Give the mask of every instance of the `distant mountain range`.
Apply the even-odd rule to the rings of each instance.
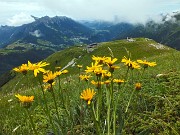
[[[10,44],[19,40],[22,42],[29,43],[38,44],[38,39],[51,42],[51,44],[58,45],[63,44],[67,44],[71,45],[75,43],[75,39],[77,38],[81,41],[82,39],[84,42],[84,38],[88,38],[90,34],[92,31],[91,29],[71,19],[66,17],[58,17],[58,16],[51,18],[47,16],[38,19],[36,18],[34,22],[17,27],[1,26],[0,29],[0,45],[1,47],[5,47]]]
[[[101,33],[104,37],[104,38],[108,40],[119,39],[123,39],[129,37],[135,38],[138,37],[144,37],[151,38],[156,41],[162,43],[175,49],[180,50],[180,12],[175,12],[171,14],[162,15],[161,17],[161,21],[159,18],[159,22],[156,22],[152,20],[150,20],[145,24],[140,24],[122,23],[114,24],[109,22],[95,21],[87,22],[89,21],[82,21],[83,24],[88,27],[95,30],[101,31]]]
[[[86,44],[90,44],[96,42],[100,42],[109,41],[117,39],[123,39],[129,37],[145,37],[154,39],[156,41],[177,49],[180,50],[180,13],[178,12],[172,15],[168,15],[162,16],[162,20],[159,24],[153,21],[150,21],[145,24],[133,24],[124,22],[113,24],[115,23],[100,21],[76,21],[64,16],[49,17],[47,16],[39,18],[32,16],[34,18],[34,22],[20,26],[16,27],[8,26],[1,26],[0,29],[0,74],[4,73],[14,67],[27,62],[27,60],[34,62],[36,62],[45,58],[51,54],[55,52],[63,49],[73,45]]]

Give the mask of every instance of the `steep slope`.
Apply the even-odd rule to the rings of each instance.
[[[0,48],[2,48],[6,46],[9,42],[9,41],[12,37],[13,32],[17,30],[15,29],[18,29],[18,27],[3,26],[1,26],[0,29]]]

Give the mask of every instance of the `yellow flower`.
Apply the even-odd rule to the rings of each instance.
[[[34,96],[23,96],[19,94],[15,95],[15,97],[17,97],[22,104],[24,106],[22,107],[29,108],[34,100]]]
[[[102,77],[108,79],[112,76],[111,72],[107,72],[103,74]]]
[[[92,61],[91,66],[92,67],[88,67],[87,65],[87,70],[84,70],[88,73],[91,72],[95,72],[93,71],[100,67],[102,67],[102,65],[99,65],[98,62],[93,63]]]
[[[88,81],[91,76],[92,75],[81,75],[79,76],[81,80],[83,80]]]
[[[141,90],[142,85],[140,84],[142,83],[136,83],[135,86],[136,91],[137,90]]]
[[[68,70],[64,70],[60,72],[62,72],[62,74],[67,74],[68,72]]]
[[[55,72],[57,77],[58,77],[63,73],[61,71],[57,71]]]
[[[68,72],[68,70],[64,70],[62,71],[56,71],[55,73],[58,78],[61,74],[67,74]]]
[[[102,76],[103,73],[104,75],[107,71],[108,70],[103,70],[102,67],[98,67],[100,68],[96,68],[94,71],[94,72],[96,75],[97,76]]]
[[[129,67],[127,68],[136,69],[140,69],[140,65],[139,67],[138,63],[131,61],[130,58],[128,60],[124,55],[124,57],[121,62],[122,62],[127,66]]]
[[[134,62],[132,62],[130,68],[133,69],[140,69],[140,65],[138,63]]]
[[[104,84],[110,84],[111,82],[111,80],[108,80],[104,81]]]
[[[34,96],[23,96],[19,94],[16,94],[18,95],[14,95],[23,103],[30,103],[34,101]]]
[[[95,88],[100,88],[102,84],[103,84],[105,83],[100,81],[96,82],[93,80],[90,82],[97,87]]]
[[[122,62],[127,66],[129,67],[131,65],[132,61],[131,62],[130,58],[128,59],[124,56],[122,60],[120,61]]]
[[[92,60],[96,61],[98,64],[103,64],[106,58],[105,56],[101,57],[97,57],[93,55],[92,58]]]
[[[44,85],[44,90],[47,91],[51,92],[52,89],[51,89],[53,85],[54,87],[55,83],[54,81],[52,84],[48,84]]]
[[[124,80],[120,79],[114,79],[113,82],[118,83],[119,86],[121,83],[124,83]]]
[[[49,63],[43,62],[42,61],[36,64],[32,64],[29,60],[28,62],[29,71],[30,70],[34,71],[34,76],[36,77],[38,73],[42,72],[45,73],[45,69],[41,68],[46,66],[49,65]]]
[[[29,69],[27,64],[23,64],[17,68],[12,69],[17,72],[19,72],[25,75],[27,74],[27,72]]]
[[[109,66],[109,70],[112,74],[113,73],[115,69],[119,69],[121,67],[113,65],[111,66]]]
[[[84,66],[80,65],[77,65],[78,68],[82,68]]]
[[[105,62],[108,66],[112,66],[118,59],[116,58],[112,59],[111,57],[106,57]]]
[[[55,79],[57,74],[56,73],[52,73],[52,71],[49,72],[45,75],[43,75],[43,82],[48,82],[46,83],[52,84],[54,82],[54,78]]]
[[[144,68],[147,68],[149,66],[156,66],[157,65],[156,62],[149,62],[145,60],[144,61],[142,60],[137,60],[137,62],[144,65]]]
[[[110,88],[110,86],[111,80],[107,80],[103,82],[105,83],[103,84],[106,84],[106,87],[109,88]]]
[[[80,98],[85,100],[86,102],[87,100],[88,106],[90,104],[93,97],[96,93],[96,91],[95,93],[93,88],[92,90],[89,88],[85,90],[84,89],[80,96]]]

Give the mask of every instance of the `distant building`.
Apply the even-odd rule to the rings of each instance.
[[[98,44],[97,43],[94,43],[87,45],[87,51],[88,53],[93,51],[94,49]]]
[[[136,41],[132,38],[128,38],[127,36],[127,42],[134,42]]]
[[[93,44],[90,44],[86,47],[90,48],[93,48],[97,46],[97,43],[91,43]]]
[[[151,41],[153,39],[145,38],[146,41]]]

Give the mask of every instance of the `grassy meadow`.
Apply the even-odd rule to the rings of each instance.
[[[180,52],[165,46],[164,47],[152,40],[147,40],[143,38],[137,38],[135,42],[128,42],[125,40],[117,40],[110,42],[99,43],[91,52],[87,52],[86,46],[74,46],[53,54],[39,63],[33,63],[27,62],[23,68],[17,67],[16,71],[13,70],[10,72],[16,76],[8,82],[1,88],[0,95],[0,135],[46,135],[94,135],[179,135],[180,127]]]

